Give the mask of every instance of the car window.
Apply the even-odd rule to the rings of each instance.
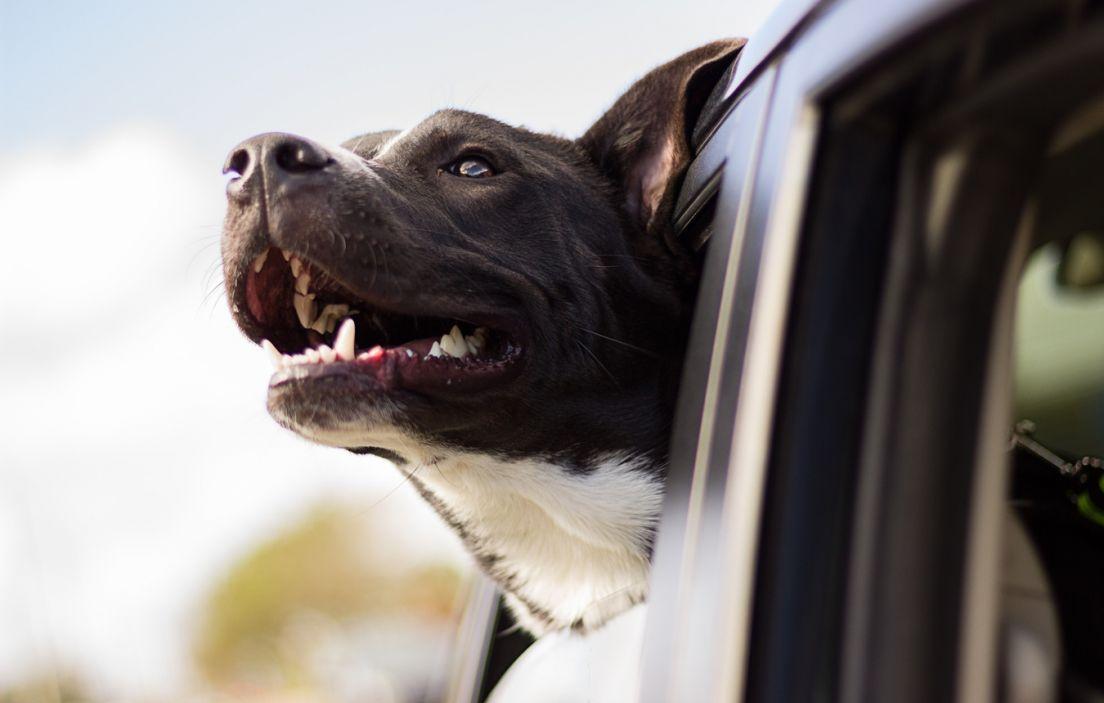
[[[1031,422],[1036,439],[1064,456],[1085,455],[1104,456],[1104,234],[1085,232],[1066,242],[1050,242],[1033,253],[1021,278],[1016,325],[1016,418]]]
[[[1089,699],[1104,692],[1104,653],[1098,639],[1104,628],[1104,608],[1098,596],[1104,586],[1104,398],[1104,206],[1097,196],[1104,184],[1100,174],[1104,156],[1104,103],[1098,100],[1077,111],[1058,128],[1040,172],[1031,207],[1025,216],[1033,245],[1018,281],[1014,338],[1013,456],[1010,501],[1028,539],[1018,543],[1013,530],[1006,536],[1002,596],[1002,680],[1007,690],[1045,690],[1053,701],[1063,695],[1075,700]]]

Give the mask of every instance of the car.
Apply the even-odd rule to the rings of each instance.
[[[668,489],[655,543],[649,600],[628,637],[607,648],[635,660],[630,675],[596,654],[583,673],[557,672],[638,701],[1089,701],[1104,697],[1104,484],[1099,456],[1104,454],[1104,3],[1099,0],[786,0],[737,57],[714,89],[692,134],[697,156],[687,171],[675,217],[682,240],[705,258],[673,435]],[[508,624],[492,587],[483,587],[469,609],[450,700],[483,701],[531,641]],[[622,677],[617,686],[599,679],[612,669]]]

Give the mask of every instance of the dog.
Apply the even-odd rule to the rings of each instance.
[[[290,134],[260,134],[232,148],[223,171],[231,174],[221,250],[231,315],[247,337],[270,351],[276,368],[267,390],[267,410],[280,425],[316,443],[384,457],[395,463],[499,585],[518,623],[536,635],[559,629],[591,630],[646,598],[652,539],[662,503],[669,434],[700,264],[698,257],[677,241],[671,221],[678,186],[692,156],[689,135],[710,91],[744,42],[724,39],[687,52],[636,81],[578,140],[537,133],[470,112],[443,109],[407,130],[366,133],[333,148]]]

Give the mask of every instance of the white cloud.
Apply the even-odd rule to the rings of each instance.
[[[0,386],[5,390],[0,412],[0,604],[0,686],[24,673],[35,661],[77,665],[110,691],[166,691],[182,681],[189,613],[212,578],[240,551],[323,495],[361,496],[368,502],[400,484],[399,474],[385,462],[308,445],[277,428],[262,410],[268,367],[262,352],[237,334],[222,301],[204,303],[204,273],[216,262],[222,198],[218,164],[199,164],[186,147],[154,129],[117,130],[72,153],[30,153],[8,162],[0,181],[0,211],[5,212],[7,271],[0,300]],[[402,511],[399,554],[457,555],[456,546],[412,492],[403,488],[380,504],[379,511]]]

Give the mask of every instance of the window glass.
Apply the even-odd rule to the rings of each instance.
[[[1073,460],[1083,455],[1104,456],[1104,234],[1083,233],[1067,243],[1052,242],[1035,251],[1029,260],[1021,281],[1016,326],[1016,418],[1033,423],[1035,438],[1049,448]]]

